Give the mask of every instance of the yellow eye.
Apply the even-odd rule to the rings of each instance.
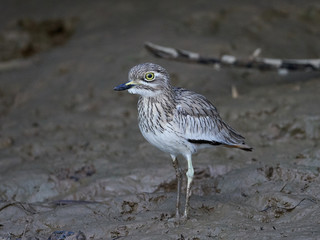
[[[154,80],[155,76],[153,72],[147,72],[145,75],[145,80],[150,81]]]

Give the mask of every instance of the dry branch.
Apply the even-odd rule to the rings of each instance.
[[[259,57],[260,49],[255,50],[253,54],[248,58],[236,58],[235,56],[227,55],[223,55],[220,57],[206,57],[202,56],[198,53],[192,52],[185,50],[177,49],[169,47],[160,46],[150,42],[146,42],[145,45],[146,49],[156,56],[161,58],[179,61],[202,64],[211,65],[217,68],[224,67],[231,67],[250,68],[262,70],[277,70],[281,72],[290,71],[320,71],[320,59],[281,59],[263,58]]]

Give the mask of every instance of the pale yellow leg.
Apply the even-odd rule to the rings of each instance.
[[[187,183],[186,200],[184,214],[183,218],[186,219],[187,219],[189,211],[189,202],[191,194],[192,194],[191,187],[194,175],[194,167],[193,169],[191,154],[190,155],[186,155],[186,157],[188,164],[188,169],[186,173],[187,179]]]

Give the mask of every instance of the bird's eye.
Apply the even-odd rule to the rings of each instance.
[[[155,76],[153,72],[149,72],[145,74],[145,80],[150,81],[154,80]]]

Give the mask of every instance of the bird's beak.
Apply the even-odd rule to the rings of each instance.
[[[129,82],[119,85],[115,87],[114,88],[115,91],[121,91],[129,89],[137,84],[137,83],[133,81],[129,81]]]

